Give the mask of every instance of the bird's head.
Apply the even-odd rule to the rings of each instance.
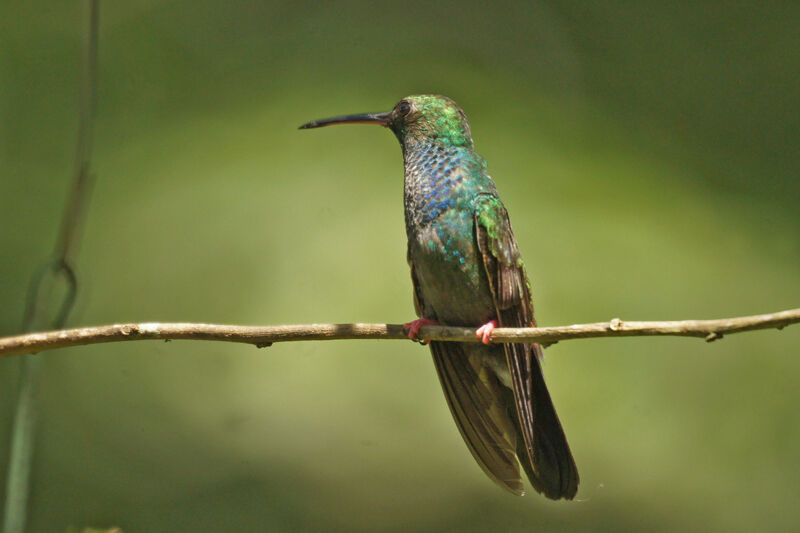
[[[303,125],[300,129],[315,128],[334,124],[353,123],[384,125],[393,131],[402,144],[429,141],[449,146],[461,146],[472,147],[472,142],[469,124],[464,113],[454,101],[446,97],[438,95],[415,95],[402,98],[391,111],[380,113],[369,113],[343,116],[313,121]]]

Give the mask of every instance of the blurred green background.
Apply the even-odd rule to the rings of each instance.
[[[71,325],[160,320],[252,324],[331,322],[405,322],[413,317],[402,210],[402,160],[396,140],[384,129],[352,126],[300,133],[302,122],[343,113],[387,110],[406,94],[436,92],[455,98],[470,117],[477,149],[487,159],[509,211],[533,281],[537,315],[542,325],[621,319],[713,318],[774,311],[800,306],[800,4],[789,2],[690,3],[553,1],[480,3],[236,2],[104,2],[101,9],[98,103],[93,166],[97,175],[77,265],[82,287]],[[452,422],[426,349],[408,342],[349,341],[283,344],[266,349],[204,342],[136,342],[72,349],[47,355],[31,506],[30,531],[64,531],[68,525],[121,526],[126,532],[163,531],[789,531],[800,518],[799,328],[736,335],[711,344],[689,339],[653,338],[563,342],[547,350],[546,376],[582,475],[578,501],[554,503],[535,495],[516,499],[496,488],[474,463]],[[0,336],[18,332],[30,277],[51,251],[73,165],[82,16],[80,3],[6,0],[0,11]],[[0,474],[4,474],[20,358],[0,359]]]

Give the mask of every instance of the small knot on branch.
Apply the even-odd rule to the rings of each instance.
[[[712,342],[716,340],[724,338],[723,337],[723,335],[719,333],[715,332],[710,332],[705,338],[706,342]]]
[[[609,328],[610,330],[614,331],[618,331],[621,329],[623,322],[620,318],[614,318],[610,321]]]

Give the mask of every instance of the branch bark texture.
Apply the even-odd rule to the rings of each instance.
[[[73,346],[136,340],[212,340],[252,344],[258,347],[265,347],[277,342],[323,340],[360,339],[408,339],[402,325],[386,324],[326,324],[259,326],[220,325],[196,323],[129,323],[51,331],[0,338],[0,357],[32,353]],[[498,328],[493,331],[491,341],[495,343],[514,342],[533,342],[552,344],[559,341],[582,338],[640,336],[681,336],[702,338],[708,341],[720,339],[723,335],[761,329],[782,328],[800,322],[800,308],[767,314],[712,320],[654,321],[625,321],[616,319],[606,322],[549,327],[527,328]],[[419,337],[430,340],[461,342],[478,342],[474,328],[443,326],[423,326]]]

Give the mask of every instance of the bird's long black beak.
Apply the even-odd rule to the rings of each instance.
[[[388,126],[391,120],[391,112],[385,112],[381,113],[369,113],[348,115],[312,121],[302,125],[298,129],[305,129],[316,128],[334,124],[342,124],[346,123],[357,124],[375,124]]]

